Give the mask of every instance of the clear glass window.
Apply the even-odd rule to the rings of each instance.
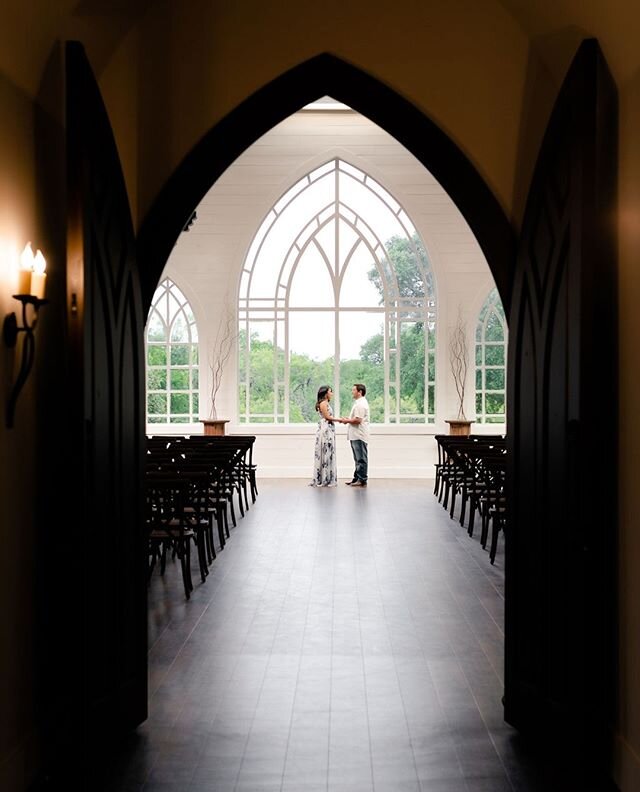
[[[480,312],[476,330],[476,420],[480,423],[506,423],[506,373],[507,327],[504,310],[496,288],[493,288],[487,297]]]
[[[398,202],[376,181],[354,166],[335,158],[308,174],[287,190],[265,217],[252,242],[240,280],[239,313],[239,416],[242,423],[307,423],[316,421],[315,398],[319,386],[332,385],[335,394],[334,411],[344,413],[350,409],[353,382],[365,382],[373,422],[435,422],[435,349],[436,303],[433,276],[424,245],[410,220]]]
[[[169,279],[165,279],[156,291],[148,317],[145,334],[146,362],[147,422],[161,424],[188,423],[199,421],[198,389],[199,378],[198,363],[198,336],[194,315],[188,302],[179,288]]]

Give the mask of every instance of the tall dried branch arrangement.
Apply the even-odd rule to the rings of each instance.
[[[464,402],[468,363],[468,351],[466,331],[466,326],[462,319],[461,313],[459,311],[455,327],[450,335],[449,354],[450,364],[458,398],[458,409],[457,420],[467,420],[464,411]]]
[[[228,361],[238,336],[234,314],[229,307],[229,303],[225,300],[225,308],[219,322],[211,352],[209,363],[211,378],[210,382],[211,408],[210,416],[211,420],[216,420],[217,416],[216,400],[222,381],[224,369]]]

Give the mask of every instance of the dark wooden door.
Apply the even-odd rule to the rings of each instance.
[[[554,108],[536,166],[524,218],[510,314],[508,437],[510,468],[508,498],[510,512],[506,543],[506,593],[505,718],[520,730],[549,738],[590,775],[606,767],[614,700],[616,504],[616,254],[615,217],[617,114],[616,91],[596,40],[585,40],[576,54]]]
[[[69,218],[68,229],[68,329],[71,354],[69,388],[73,458],[77,479],[72,485],[74,538],[79,580],[68,606],[76,619],[72,643],[78,655],[72,658],[74,673],[69,705],[75,704],[79,739],[133,728],[147,717],[146,561],[141,499],[144,428],[144,395],[143,318],[132,222],[122,171],[105,107],[83,47],[77,41],[66,44],[66,111]]]

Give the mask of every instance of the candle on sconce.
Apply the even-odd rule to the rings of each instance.
[[[34,259],[30,241],[25,247],[20,256],[20,264],[18,272],[18,286],[17,293],[23,295],[31,294],[31,281]]]
[[[43,299],[45,293],[46,271],[46,261],[40,250],[38,249],[33,261],[33,270],[31,274],[30,289],[31,295],[39,299]]]

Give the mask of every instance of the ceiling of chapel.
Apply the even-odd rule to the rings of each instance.
[[[640,49],[637,43],[640,37],[640,4],[631,0],[557,0],[551,4],[546,0],[498,0],[513,16],[530,39],[535,50],[558,81],[562,80],[577,45],[584,37],[597,37],[613,75],[619,84],[632,77],[640,68]]]
[[[27,95],[36,97],[46,63],[57,40],[68,38],[81,38],[84,42],[95,70],[99,75],[127,33],[154,6],[161,6],[166,0],[25,0],[4,4],[0,17],[0,73]],[[637,45],[640,35],[640,4],[624,0],[557,0],[551,4],[547,0],[495,0],[510,13],[533,43],[534,49],[558,81],[562,78],[577,41],[586,36],[597,36],[614,75],[619,83],[631,78],[640,68],[640,49]],[[192,0],[181,0],[181,6],[187,11]],[[493,2],[486,1],[488,12]]]
[[[158,0],[24,0],[24,2],[4,3],[0,16],[0,76],[4,76],[28,96],[36,97],[45,66],[57,40],[81,39],[89,53],[94,69],[99,73],[129,30]]]

